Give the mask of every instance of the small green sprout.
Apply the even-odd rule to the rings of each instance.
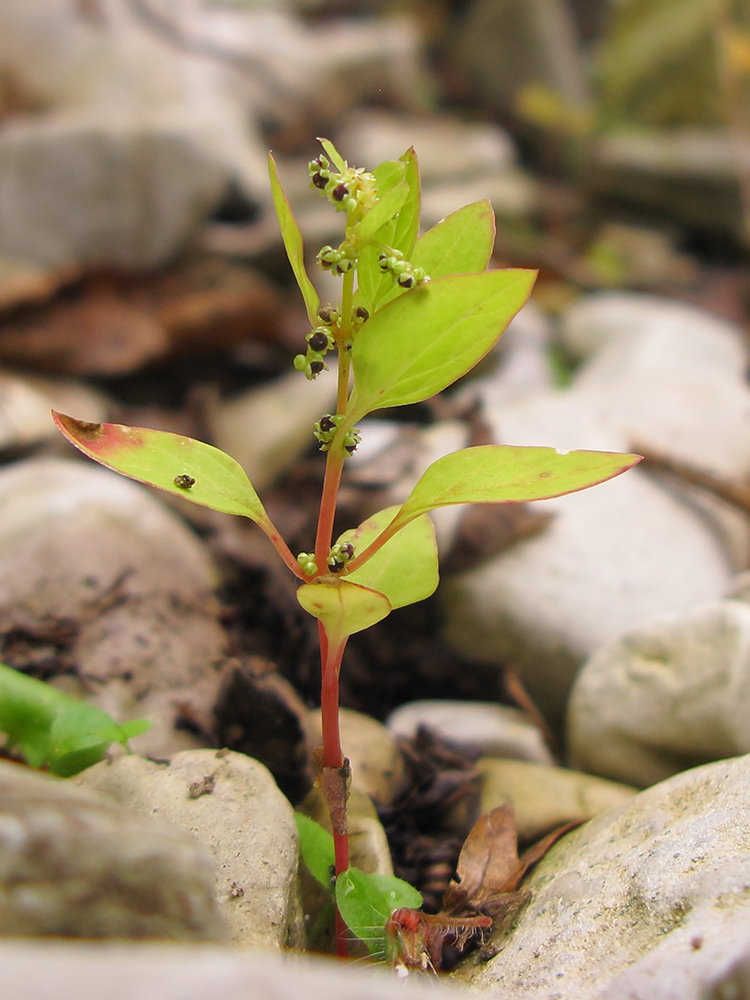
[[[65,777],[74,775],[103,759],[112,743],[117,742],[127,749],[127,741],[150,728],[150,721],[133,720],[119,725],[104,711],[69,695],[43,682],[0,663],[0,731],[6,735],[5,750],[17,749],[29,765],[35,768],[47,768],[51,773]]]
[[[414,149],[368,172],[348,166],[331,142],[321,138],[323,152],[308,165],[311,183],[345,219],[341,244],[323,247],[317,254],[318,265],[342,278],[340,303],[323,306],[306,269],[302,236],[280,182],[273,157],[269,157],[272,194],[286,252],[305,304],[310,327],[305,352],[294,357],[294,367],[312,381],[327,370],[326,354],[338,352],[336,413],[322,416],[312,432],[327,455],[314,550],[294,557],[241,468],[232,458],[207,444],[175,434],[114,424],[91,424],[55,413],[56,425],[74,446],[105,466],[206,507],[247,517],[258,524],[301,585],[296,593],[301,606],[318,620],[321,651],[323,744],[319,771],[332,821],[337,904],[343,913],[358,878],[349,869],[346,823],[347,767],[340,741],[338,715],[338,677],[348,637],[384,619],[392,610],[429,597],[438,585],[437,549],[429,512],[444,506],[471,503],[518,503],[558,496],[603,482],[635,465],[641,456],[587,451],[560,453],[550,447],[478,446],[444,456],[427,469],[402,506],[383,510],[333,541],[333,527],[344,463],[359,443],[358,422],[375,410],[425,401],[460,379],[490,351],[530,294],[537,272],[522,269],[488,270],[495,236],[494,214],[488,201],[467,205],[419,236],[420,178]],[[338,920],[338,951],[346,955],[346,927]],[[195,481],[187,489],[184,475]]]

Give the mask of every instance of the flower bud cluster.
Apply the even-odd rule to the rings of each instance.
[[[354,267],[356,260],[356,254],[351,244],[345,240],[340,246],[335,248],[329,245],[324,246],[317,254],[316,259],[323,270],[330,270],[337,275],[342,275]]]
[[[324,355],[335,347],[335,342],[331,329],[331,325],[338,320],[338,313],[331,306],[324,306],[319,310],[318,315],[324,325],[317,326],[306,335],[308,347],[305,355],[300,354],[295,357],[293,362],[295,369],[304,373],[308,379],[313,380],[323,371],[329,369],[324,360]]]
[[[313,434],[320,442],[320,451],[328,451],[339,428],[345,418],[343,414],[325,414],[314,426]],[[359,429],[354,428],[345,433],[343,445],[345,451],[350,455],[354,454],[361,440]]]
[[[353,545],[350,543],[336,543],[331,549],[327,561],[327,565],[329,572],[336,574],[341,573],[348,562],[352,560],[355,554]]]
[[[379,268],[385,273],[390,273],[396,280],[399,286],[405,289],[411,289],[430,280],[423,268],[414,266],[403,258],[403,254],[397,250],[389,250],[381,253],[378,258]]]
[[[377,190],[375,176],[361,168],[350,168],[347,163],[344,170],[340,172],[334,169],[326,156],[322,154],[307,165],[312,185],[324,192],[336,210],[345,211],[351,223],[357,223],[377,203]]]
[[[297,557],[297,561],[306,577],[310,577],[314,576],[318,573],[317,565],[313,553],[301,552]]]

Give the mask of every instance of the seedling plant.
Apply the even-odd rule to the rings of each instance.
[[[420,181],[416,155],[411,148],[399,159],[382,163],[371,172],[348,166],[330,141],[322,139],[322,153],[309,164],[310,181],[342,216],[345,234],[337,246],[325,246],[317,253],[318,266],[341,278],[341,298],[336,304],[322,304],[305,267],[302,235],[280,183],[275,161],[270,157],[271,188],[283,240],[310,322],[305,351],[294,358],[294,367],[310,381],[322,376],[336,356],[337,399],[335,412],[321,415],[312,432],[327,458],[313,549],[294,555],[268,515],[241,466],[228,455],[206,443],[172,433],[108,423],[89,423],[55,413],[56,425],[74,446],[106,467],[209,508],[250,518],[260,527],[300,585],[296,594],[303,609],[317,619],[321,654],[321,700],[323,744],[318,757],[318,785],[327,803],[333,834],[333,864],[337,888],[357,882],[363,895],[374,892],[373,920],[382,927],[393,910],[418,904],[413,893],[379,887],[349,868],[346,810],[349,770],[339,736],[339,674],[348,637],[381,621],[393,610],[429,597],[438,585],[438,558],[430,511],[449,505],[472,503],[519,503],[558,496],[603,482],[637,463],[639,456],[587,451],[560,453],[549,447],[477,446],[446,455],[428,468],[403,504],[380,511],[334,540],[334,522],[343,467],[360,442],[359,422],[373,411],[425,401],[454,383],[486,356],[531,292],[536,272],[520,269],[488,270],[496,230],[490,203],[477,202],[453,213],[420,237]],[[337,952],[346,954],[346,928],[339,917]]]

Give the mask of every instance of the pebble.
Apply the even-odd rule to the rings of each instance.
[[[469,754],[531,761],[541,764],[553,764],[553,759],[540,730],[521,711],[507,706],[483,702],[466,702],[434,699],[410,702],[397,708],[386,720],[386,726],[393,735],[408,739],[415,737],[419,728],[424,727],[462,751]]]
[[[235,943],[258,949],[275,950],[302,943],[301,914],[296,878],[298,859],[297,836],[291,806],[279,790],[269,772],[255,760],[232,751],[198,750],[179,752],[167,763],[158,763],[133,755],[103,762],[74,778],[75,784],[113,798],[118,804],[142,816],[159,818],[192,835],[214,858],[216,869],[215,897]]]
[[[746,722],[750,707],[750,606],[734,599],[695,606],[679,613],[653,618],[601,647],[582,668],[571,693],[567,726],[569,753],[574,767],[644,787],[696,764],[750,752],[750,738]]]
[[[40,935],[98,938],[142,938],[220,940],[226,937],[226,929],[214,899],[214,871],[210,853],[192,837],[163,822],[139,816],[66,782],[50,778],[20,765],[0,761],[0,934],[28,937]]]
[[[531,843],[564,824],[583,822],[611,808],[621,805],[636,793],[636,789],[577,771],[524,761],[506,760],[485,757],[477,762],[475,767],[480,776],[480,814],[486,813],[504,803],[513,804],[518,839],[523,843]]]
[[[747,821],[750,780],[750,756],[706,765],[675,776],[599,816],[557,842],[523,883],[532,896],[511,927],[500,928],[486,943],[495,956],[483,965],[471,958],[453,979],[497,1000],[560,1000],[574,996],[578,1000],[701,1000],[738,957],[747,954],[747,923],[750,918],[750,833]]]

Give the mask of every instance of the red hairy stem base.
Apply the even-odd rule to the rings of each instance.
[[[321,687],[321,706],[324,767],[343,771],[344,761],[340,740],[339,715],[339,673],[346,640],[332,648],[323,624],[318,622],[321,653],[322,682]],[[341,819],[334,816],[335,805],[328,800],[327,804],[330,812],[335,854],[335,873],[337,877],[349,867],[349,853],[348,834],[341,830]],[[348,930],[337,909],[336,914],[336,952],[339,957],[348,957]],[[345,796],[343,803],[338,803],[339,810],[343,804],[345,832]]]

